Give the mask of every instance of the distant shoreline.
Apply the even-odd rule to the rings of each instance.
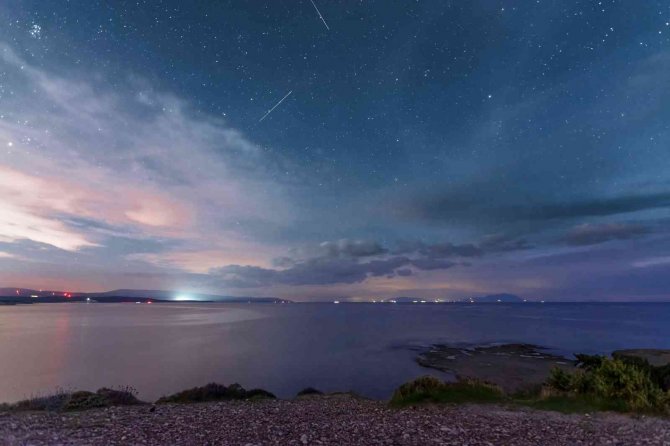
[[[0,296],[0,305],[18,305],[62,303],[98,303],[102,304],[125,303],[147,303],[180,304],[276,304],[333,305],[334,301],[295,301],[283,299],[267,298],[242,298],[223,300],[182,300],[158,299],[143,297],[113,296],[73,296],[68,298],[56,296],[32,297],[7,295],[9,296]],[[400,302],[380,301],[376,302],[364,301],[336,301],[340,305],[412,306],[441,305],[484,306],[513,306],[536,305],[632,305],[655,304],[670,304],[670,300],[666,301],[555,301],[497,302],[440,301],[406,302]]]

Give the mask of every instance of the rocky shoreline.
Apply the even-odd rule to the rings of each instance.
[[[550,353],[544,347],[528,344],[502,344],[498,345],[465,347],[436,344],[426,351],[422,352],[416,359],[417,363],[424,367],[438,370],[453,373],[457,379],[468,378],[474,378],[496,384],[509,393],[525,390],[542,384],[547,378],[552,368],[556,367],[569,371],[573,370],[575,366],[575,360]]]
[[[389,407],[385,402],[362,399],[350,395],[305,396],[291,400],[233,401],[210,403],[115,407],[77,412],[38,412],[0,413],[0,446],[32,445],[258,445],[429,445],[548,445],[665,445],[670,444],[670,420],[651,417],[632,417],[608,413],[589,415],[572,415],[493,405],[423,406],[398,409]]]
[[[205,386],[185,390],[160,399],[156,404],[143,403],[135,398],[132,389],[100,389],[96,392],[81,391],[54,395],[0,406],[0,446],[43,445],[302,445],[384,444],[389,445],[574,445],[634,444],[639,445],[670,445],[670,419],[636,415],[624,415],[607,412],[570,415],[536,409],[543,406],[516,403],[512,398],[499,398],[486,404],[399,404],[361,398],[351,394],[322,394],[314,389],[305,389],[293,400],[278,400],[270,393],[260,389],[247,390],[236,384],[227,386],[211,383]],[[509,394],[543,382],[552,366],[570,370],[576,368],[573,360],[549,353],[540,347],[526,344],[504,344],[472,347],[437,345],[421,353],[417,360],[422,366],[453,372],[458,378],[473,378],[496,384]],[[615,352],[616,355],[634,356],[663,365],[670,359],[670,351],[637,349]]]

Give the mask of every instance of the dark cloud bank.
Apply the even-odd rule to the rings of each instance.
[[[210,273],[228,286],[242,288],[275,285],[316,285],[349,284],[362,282],[371,277],[404,277],[413,275],[415,271],[445,270],[457,266],[468,266],[466,259],[480,257],[492,253],[512,250],[527,249],[531,246],[526,241],[509,238],[505,236],[496,235],[487,237],[479,244],[455,244],[446,242],[431,244],[419,241],[398,243],[392,250],[374,241],[357,241],[345,239],[333,242],[322,242],[316,250],[317,256],[304,259],[282,257],[272,261],[276,268],[264,268],[255,266],[229,265],[214,269]]]

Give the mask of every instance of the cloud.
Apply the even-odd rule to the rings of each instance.
[[[400,241],[392,251],[397,254],[403,254],[414,253],[431,258],[458,257],[475,257],[480,256],[484,253],[480,248],[472,244],[463,244],[459,245],[448,242],[427,243],[422,241]]]
[[[47,244],[66,250],[74,251],[82,248],[100,246],[92,240],[83,226],[71,223],[77,220],[89,219],[106,224],[149,226],[156,229],[154,233],[170,233],[170,227],[177,227],[187,224],[187,207],[167,196],[152,192],[148,189],[140,190],[121,184],[110,184],[106,190],[97,189],[87,181],[95,177],[95,172],[84,173],[74,181],[53,174],[33,175],[0,165],[0,194],[4,197],[0,205],[0,240],[13,241],[25,239]]]
[[[362,262],[348,258],[315,258],[294,265],[289,268],[281,270],[264,268],[252,266],[230,265],[212,270],[211,273],[220,278],[225,285],[239,288],[278,285],[316,285],[349,284],[363,282],[369,277],[373,277],[393,275],[395,270],[411,263],[408,257],[397,256],[386,259],[379,259]]]
[[[446,259],[424,258],[426,259],[416,259],[411,261],[411,264],[417,268],[423,270],[438,270],[447,269],[460,264]]]
[[[463,195],[448,193],[441,196],[426,197],[422,199],[414,199],[404,208],[403,216],[413,219],[436,221],[451,221],[455,220],[472,221],[479,219],[495,220],[501,223],[508,223],[521,220],[546,222],[553,220],[566,220],[585,217],[608,216],[670,207],[670,192],[658,192],[575,200],[558,202],[531,200],[525,203],[515,203],[503,195],[494,200],[482,201],[475,190]],[[500,206],[499,202],[509,202]],[[495,196],[495,191],[489,191]]]
[[[390,251],[396,254],[409,254],[414,253],[425,257],[434,259],[460,257],[480,257],[490,253],[512,251],[529,249],[533,247],[525,240],[502,234],[495,234],[483,237],[479,243],[472,243],[456,244],[449,242],[442,242],[428,243],[421,241],[402,241],[398,242],[395,248]]]
[[[241,249],[251,245],[247,232],[250,227],[274,227],[290,222],[294,215],[286,187],[274,178],[277,165],[286,161],[271,157],[224,120],[196,111],[187,102],[168,93],[157,91],[146,82],[135,78],[116,79],[113,89],[104,77],[90,73],[52,73],[35,65],[8,46],[0,42],[0,62],[7,77],[15,86],[13,94],[3,97],[3,108],[11,111],[0,118],[0,241],[15,242],[30,240],[70,251],[101,248],[117,237],[163,238],[181,241],[181,251],[163,259],[160,252],[144,260],[156,264],[186,265],[190,270],[202,268],[196,258],[186,258],[194,250],[225,252],[231,244]],[[207,239],[207,247],[200,246],[203,239]],[[229,255],[218,257],[240,260]],[[245,258],[256,263],[263,260]]]
[[[531,249],[535,247],[526,240],[522,238],[517,238],[503,234],[491,234],[482,238],[479,244],[480,249],[486,252],[505,252],[523,250]]]
[[[637,224],[613,223],[608,223],[604,224],[584,224],[576,226],[569,231],[563,238],[564,242],[570,245],[581,246],[598,244],[614,240],[626,240],[645,235],[651,232],[650,228]]]
[[[565,219],[594,216],[607,216],[660,208],[670,207],[670,192],[663,192],[613,197],[597,198],[588,200],[563,203],[545,203],[533,207],[519,208],[520,216],[524,218],[540,220]]]
[[[419,247],[418,252],[430,258],[440,258],[457,256],[464,257],[477,257],[482,255],[483,253],[482,249],[472,244],[467,244],[457,245],[447,242],[438,243],[425,245]]]
[[[670,256],[663,256],[659,257],[654,257],[638,260],[632,263],[633,266],[637,268],[644,268],[660,266],[670,265]]]
[[[359,240],[341,239],[332,243],[331,241],[322,242],[319,246],[326,256],[331,257],[353,257],[353,258],[374,256],[383,254],[388,251],[375,241]]]
[[[245,288],[250,287],[263,287],[277,285],[325,285],[361,283],[372,277],[384,277],[388,278],[413,276],[415,270],[431,271],[448,269],[456,266],[468,264],[451,260],[447,257],[470,257],[482,255],[482,251],[476,246],[469,244],[457,245],[449,243],[428,244],[421,242],[406,242],[394,250],[386,249],[380,242],[340,240],[336,242],[325,242],[318,245],[317,255],[303,259],[291,257],[278,257],[273,260],[273,268],[234,264],[212,269],[210,273],[219,278],[224,286]]]

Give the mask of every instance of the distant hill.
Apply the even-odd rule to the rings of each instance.
[[[0,299],[4,301],[31,299],[39,302],[84,301],[88,298],[100,302],[154,301],[211,302],[223,302],[238,303],[242,302],[265,303],[290,303],[290,300],[273,297],[241,296],[231,296],[159,290],[145,290],[121,289],[103,292],[79,292],[47,290],[39,290],[19,288],[6,288],[0,288]]]

